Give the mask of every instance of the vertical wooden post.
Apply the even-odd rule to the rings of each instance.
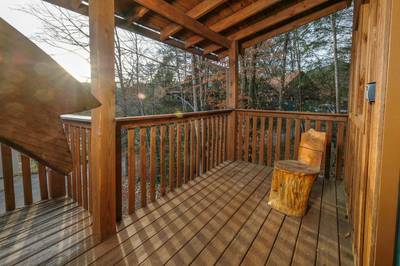
[[[92,211],[93,221],[93,232],[97,239],[101,241],[116,233],[116,175],[115,171],[116,153],[115,100],[114,59],[114,0],[103,0],[101,1],[90,1],[89,8],[90,38],[91,72],[91,85],[93,95],[100,101],[102,105],[92,111],[91,148],[90,154],[91,158],[91,162],[90,167],[92,179],[92,199],[93,207]]]
[[[48,176],[49,190],[49,194],[50,198],[57,198],[62,197],[66,195],[65,182],[65,176],[62,175],[58,173],[53,170],[49,169]]]
[[[236,109],[238,106],[238,42],[233,40],[229,53],[229,85],[227,89],[227,94],[226,99],[228,108]],[[236,157],[235,152],[237,126],[236,119],[236,112],[234,111],[229,115],[228,119],[227,142],[227,160],[235,160]]]
[[[1,158],[2,162],[3,178],[4,185],[5,203],[6,211],[10,211],[15,209],[15,202],[14,181],[13,173],[12,158],[12,153],[11,148],[3,144],[0,144],[1,150]]]

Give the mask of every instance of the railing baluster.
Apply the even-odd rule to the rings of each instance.
[[[47,179],[46,166],[40,163],[38,163],[38,170],[39,184],[40,190],[41,200],[45,200],[48,199],[48,194]]]
[[[217,160],[218,165],[223,161],[222,156],[223,144],[222,146],[223,136],[223,116],[219,116],[218,119],[218,153],[218,162]]]
[[[243,160],[243,117],[240,113],[238,116],[238,122],[237,129],[238,133],[237,140],[238,140],[237,147],[237,159],[239,160]]]
[[[212,140],[211,127],[211,122],[210,118],[207,118],[207,149],[207,171],[209,171],[211,167],[211,144]]]
[[[210,153],[209,152],[210,156],[209,168],[212,169],[214,165],[214,144],[215,136],[214,127],[215,129],[214,122],[214,117],[211,117],[210,120]]]
[[[201,150],[202,162],[202,174],[204,174],[207,170],[207,150],[206,152],[207,139],[206,118],[202,118],[204,119],[201,119],[201,124],[202,138],[202,142],[201,146],[202,146]]]
[[[257,122],[258,118],[257,116],[253,116],[252,121],[253,119],[252,136],[252,148],[251,161],[252,163],[256,163],[256,159],[257,145]]]
[[[341,168],[342,162],[343,145],[344,133],[344,125],[343,121],[338,123],[337,138],[336,157],[336,165],[335,174],[337,179],[341,179],[341,172],[342,166]]]
[[[31,175],[30,162],[30,158],[22,154],[21,155],[22,170],[23,180],[24,202],[25,206],[26,205],[32,204],[33,201],[32,196],[32,190]]]
[[[246,115],[245,119],[246,123],[245,130],[245,136],[244,153],[244,159],[245,161],[249,161],[249,141],[250,123],[250,116],[248,115]]]
[[[200,176],[200,158],[201,150],[200,152],[201,147],[201,143],[200,128],[200,120],[195,120],[196,141],[196,151],[195,168],[195,177]]]
[[[282,118],[278,116],[277,121],[277,122],[276,138],[277,138],[275,149],[275,161],[280,160],[281,154],[281,144],[282,126]]]
[[[150,130],[150,198],[151,202],[154,202],[156,197],[155,179],[156,171],[156,127],[151,127]]]
[[[135,211],[136,201],[136,162],[135,141],[135,129],[129,129],[127,130],[128,150],[128,203],[128,213],[130,214],[134,212]]]
[[[301,120],[297,118],[295,120],[295,128],[294,145],[294,159],[297,160],[298,158],[298,153],[300,140],[301,132]]]
[[[325,178],[329,178],[330,177],[331,159],[331,146],[332,136],[333,122],[331,121],[326,121],[326,126],[327,140],[326,151],[324,155],[325,159]]]
[[[273,129],[274,119],[271,115],[268,120],[268,135],[267,148],[268,146],[267,153],[267,158],[268,166],[272,166],[273,156],[272,158],[273,144]]]
[[[292,120],[289,118],[287,118],[286,120],[286,124],[285,141],[285,160],[289,160],[291,158],[290,154],[291,148],[290,142],[291,136],[291,130]]]
[[[85,209],[88,209],[88,189],[87,170],[87,133],[85,128],[82,128],[82,159],[82,172],[83,192],[83,205]]]
[[[160,129],[160,192],[161,196],[164,196],[166,192],[166,164],[165,159],[166,161],[165,154],[165,148],[166,126],[161,126]]]
[[[265,117],[261,117],[260,133],[260,141],[259,152],[260,150],[259,157],[259,164],[263,165],[264,163],[264,157],[265,139],[265,129],[266,119]]]
[[[305,131],[308,131],[311,127],[311,121],[308,119],[306,119],[305,122]]]
[[[195,126],[194,121],[191,121],[190,124],[190,173],[189,178],[190,180],[194,179],[195,158]]]
[[[141,206],[144,207],[147,205],[147,174],[146,155],[147,155],[146,150],[146,128],[140,128],[140,167],[141,174],[140,178],[141,182]]]
[[[314,128],[318,131],[321,131],[321,122],[322,121],[318,120],[316,122],[316,128]]]
[[[189,161],[190,163],[189,156],[189,123],[185,123],[184,126],[184,169],[183,182],[186,183],[187,183],[190,175],[189,174]]]
[[[177,187],[181,187],[182,183],[182,156],[181,141],[182,137],[181,136],[181,124],[178,123],[177,126],[177,132],[176,136],[177,142],[176,150],[177,156],[176,158],[177,162],[177,174],[176,172],[177,180]]]
[[[76,174],[77,182],[77,200],[79,205],[82,206],[82,187],[81,172],[81,168],[80,161],[81,163],[80,156],[80,128],[78,127],[75,128],[76,132],[75,139],[76,151],[75,149],[76,154],[75,158],[76,170],[77,176]]]
[[[77,201],[77,176],[76,157],[76,132],[75,127],[70,127],[71,137],[71,148],[73,165],[73,169],[71,174],[72,176],[72,187],[71,191],[72,193],[72,197],[74,201]]]
[[[89,177],[88,186],[88,207],[89,211],[92,211],[93,207],[92,194],[92,173],[90,160],[91,146],[91,131],[90,129],[86,130],[88,131],[87,133],[89,137],[88,138],[88,146],[87,155],[89,159],[88,172],[88,179]]]
[[[15,200],[14,183],[13,174],[12,153],[11,148],[3,144],[1,144],[1,153],[2,163],[3,175],[4,187],[5,201],[5,205],[6,211],[10,211],[15,209]]]
[[[175,183],[175,160],[174,143],[175,138],[174,134],[175,132],[175,127],[173,124],[169,126],[169,189],[170,191],[174,191]]]

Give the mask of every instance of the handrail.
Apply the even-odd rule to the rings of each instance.
[[[191,119],[204,117],[216,115],[220,115],[227,114],[233,112],[233,109],[221,109],[223,110],[206,111],[194,112],[190,112],[182,113],[178,112],[174,114],[151,115],[141,116],[121,117],[115,118],[118,125],[124,128],[129,128],[141,126],[154,126],[162,124],[169,123],[180,122],[178,121],[184,122]]]
[[[298,118],[300,117],[304,119],[316,120],[341,121],[345,122],[348,118],[348,114],[325,113],[313,112],[304,112],[288,111],[266,110],[244,109],[236,109],[236,111],[241,112],[243,112],[255,115],[272,115],[276,117],[289,118]]]
[[[226,137],[228,117],[233,110],[229,109],[223,110],[183,113],[116,118],[117,150],[116,166],[117,174],[117,217],[121,217],[123,209],[132,214],[138,206],[145,207],[148,202],[155,201],[157,195],[162,196],[181,187],[186,183],[216,166],[226,160]],[[127,181],[126,192],[126,197],[122,196],[122,189],[123,177]],[[122,173],[122,166],[126,165],[126,174]],[[160,184],[155,185],[158,179]],[[138,189],[140,194],[136,195]]]

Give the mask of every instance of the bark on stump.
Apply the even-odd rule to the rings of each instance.
[[[309,195],[314,182],[319,173],[319,169],[310,166],[298,161],[287,160],[285,161],[279,161],[275,163],[269,200],[268,204],[273,208],[287,215],[294,216],[303,216],[307,209]]]

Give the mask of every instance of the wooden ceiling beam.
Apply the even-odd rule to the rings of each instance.
[[[131,23],[131,24],[127,23],[127,20],[122,19],[119,17],[115,17],[116,26],[129,31],[134,32],[150,39],[170,45],[197,55],[203,56],[203,52],[196,48],[185,48],[184,43],[176,40],[171,39],[163,41],[160,41],[160,36],[158,33],[137,25]],[[65,4],[66,1],[52,0],[43,0],[49,3],[54,4],[61,7],[72,11],[85,16],[88,16],[88,6],[83,4],[78,9],[74,9],[70,6]],[[204,57],[215,61],[219,60],[217,56],[213,55],[205,55]]]
[[[138,6],[134,8],[130,13],[126,15],[127,19],[127,23],[130,24],[134,22],[137,22],[145,16],[150,10],[142,6]]]
[[[231,43],[227,38],[211,30],[207,27],[201,23],[194,19],[188,16],[180,10],[168,3],[163,0],[133,0],[143,6],[175,23],[209,40],[222,46],[222,47],[229,48]]]
[[[279,2],[281,0],[259,0],[255,2],[238,11],[210,26],[210,29],[216,32],[220,32],[239,23],[252,16]],[[202,36],[195,35],[185,40],[185,48],[191,47],[204,40]]]
[[[330,0],[303,0],[293,5],[274,13],[266,18],[260,21],[242,29],[237,31],[227,37],[231,40],[239,41],[278,23],[288,19],[301,13],[316,7],[329,1]],[[221,46],[217,46],[213,44],[211,44],[203,48],[207,53],[211,53],[218,50],[222,48]]]
[[[256,44],[292,30],[299,27],[321,18],[327,16],[340,10],[344,9],[348,7],[348,2],[349,1],[345,0],[324,8],[314,13],[305,16],[290,22],[283,26],[272,30],[268,32],[258,36],[252,39],[241,44],[241,49],[245,49],[253,46]],[[219,54],[220,59],[224,58],[229,55],[229,50],[226,50]]]
[[[228,0],[204,0],[199,4],[194,7],[186,13],[186,15],[194,19],[198,19],[202,17]],[[165,40],[169,38],[169,36],[171,36],[177,33],[181,30],[183,29],[183,27],[174,23],[170,23],[172,24],[167,25],[160,33],[161,40]]]

